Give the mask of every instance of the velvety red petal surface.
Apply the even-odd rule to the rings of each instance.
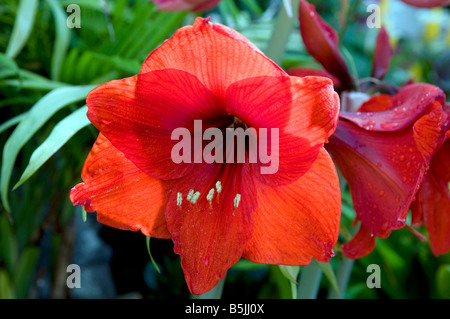
[[[193,138],[193,128],[195,119],[203,120],[203,125],[221,127],[228,118],[220,101],[192,75],[180,70],[164,70],[151,72],[120,80],[107,82],[91,91],[87,98],[88,118],[111,142],[117,148],[131,161],[144,172],[156,178],[165,179],[178,178],[187,174],[192,168],[193,163],[184,163],[176,164],[173,160],[171,155],[172,147],[180,141],[171,139],[173,130],[181,127],[189,129]]]
[[[393,55],[393,49],[390,43],[389,36],[384,26],[380,28],[377,38],[375,47],[373,60],[372,71],[371,76],[381,80],[382,80],[388,71],[392,55]]]
[[[271,174],[257,174],[258,178],[266,184],[277,185],[289,183],[297,179],[309,169],[316,158],[320,148],[334,131],[336,126],[339,107],[339,101],[337,93],[333,89],[332,81],[327,78],[321,77],[287,77],[279,78],[260,77],[243,80],[232,84],[227,91],[227,108],[228,112],[239,118],[250,126],[257,129],[264,128],[270,129],[274,128],[279,130],[279,142],[274,156],[278,170]],[[265,164],[258,162],[253,169],[259,171]],[[269,140],[268,145],[269,153],[273,153],[270,146],[273,141]]]
[[[232,83],[247,78],[261,76],[278,76],[287,75],[284,71],[268,58],[255,46],[242,35],[232,29],[222,25],[209,22],[209,19],[197,18],[193,26],[186,26],[176,31],[174,35],[151,53],[142,66],[141,73],[171,68],[185,71],[197,77],[203,84],[217,95],[223,97],[227,88]],[[251,63],[243,63],[243,61],[251,61]]]
[[[337,174],[333,163],[327,152],[321,148],[317,159],[308,171],[296,181],[290,184],[276,187],[271,187],[261,183],[255,182],[257,193],[258,206],[254,215],[254,225],[253,236],[246,246],[243,257],[252,261],[260,263],[291,265],[304,265],[309,264],[312,258],[327,263],[334,254],[332,250],[336,243],[339,232],[340,210],[340,192]]]
[[[307,1],[301,0],[299,10],[300,30],[303,41],[307,51],[317,61],[330,73],[336,77],[347,87],[353,87],[353,81],[344,58],[340,53],[339,46],[339,40],[337,32],[318,15],[313,5],[309,4]]]
[[[194,294],[202,294],[214,287],[220,279],[224,277],[226,271],[240,259],[245,245],[251,237],[253,228],[253,213],[256,207],[256,199],[255,190],[250,174],[248,164],[225,164],[220,166],[215,164],[204,165],[198,164],[189,175],[177,181],[172,190],[165,213],[168,227],[175,245],[174,250],[181,258],[181,263],[189,289]],[[198,198],[193,204],[192,199],[196,192],[200,193]],[[236,194],[240,194],[240,199],[236,206]],[[217,189],[216,182],[221,181],[221,188]]]
[[[84,206],[87,212],[97,211],[97,220],[106,225],[120,229],[136,231],[140,230],[147,236],[162,238],[170,238],[171,236],[167,229],[164,214],[170,188],[173,186],[173,182],[162,182],[151,177],[142,172],[108,141],[104,136],[100,134],[85,162],[82,173],[83,182],[75,186],[70,193],[70,198],[74,205]]]

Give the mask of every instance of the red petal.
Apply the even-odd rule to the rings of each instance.
[[[151,72],[120,80],[107,82],[90,92],[87,98],[88,116],[91,122],[131,161],[144,172],[159,179],[169,179],[176,178],[186,175],[192,168],[192,163],[184,163],[176,164],[171,157],[172,147],[180,141],[171,139],[173,129],[183,127],[193,132],[194,119],[202,119],[205,126],[210,125],[219,127],[227,120],[227,116],[220,101],[193,76],[183,71],[175,70],[164,70]]]
[[[334,131],[337,119],[339,106],[339,100],[330,80],[323,77],[285,77],[279,78],[259,77],[239,81],[230,86],[227,92],[227,110],[250,126],[257,129],[264,128],[270,130],[274,128],[279,130],[279,141],[268,140],[268,151],[272,154],[271,143],[279,149],[274,152],[272,160],[276,162],[270,164],[278,170],[268,174],[257,174],[258,178],[265,183],[272,185],[279,185],[289,183],[297,179],[309,169],[316,158],[320,148]],[[254,169],[258,171],[266,165],[259,162]]]
[[[449,6],[450,4],[450,0],[400,0],[407,4],[417,7],[422,8],[429,8],[441,6],[443,7],[445,6]]]
[[[393,49],[390,43],[389,36],[384,26],[380,30],[377,37],[373,61],[373,66],[371,76],[381,80],[386,74],[389,68],[391,57],[393,54]]]
[[[347,258],[356,259],[360,258],[369,254],[374,249],[376,244],[374,234],[369,231],[364,225],[360,225],[360,227],[356,235],[350,241],[345,244],[341,245],[342,250],[344,254]]]
[[[264,55],[260,50],[243,36],[230,28],[216,23],[210,23],[209,19],[197,18],[193,26],[187,26],[180,29],[170,38],[148,56],[141,69],[141,73],[170,68],[186,71],[194,75],[207,87],[219,96],[223,96],[228,86],[232,83],[246,78],[260,76],[281,76],[286,74],[282,69]]]
[[[77,185],[70,191],[70,198],[74,205],[84,206],[87,211],[92,212],[97,211],[97,220],[106,225],[120,229],[136,231],[140,230],[147,236],[162,238],[171,238],[170,234],[167,230],[164,214],[165,206],[168,198],[168,194],[173,182],[162,182],[151,177],[142,172],[108,141],[101,133],[84,163],[82,178],[84,182]]]
[[[387,237],[391,230],[404,226],[406,214],[413,199],[429,166],[429,159],[431,154],[421,152],[428,152],[422,144],[431,146],[434,142],[435,148],[439,140],[439,136],[434,135],[433,129],[443,124],[439,121],[439,110],[433,110],[418,121],[415,126],[395,132],[384,133],[365,130],[360,128],[348,121],[341,120],[335,133],[331,138],[327,148],[331,153],[336,164],[348,182],[352,195],[354,206],[359,218],[369,231],[379,237]],[[422,127],[419,131],[430,125],[429,134],[422,134],[426,141],[417,142],[415,135],[416,125]]]
[[[318,157],[307,173],[293,183],[272,188],[256,182],[258,206],[254,215],[254,229],[253,236],[245,248],[244,254],[245,258],[258,263],[292,265],[306,265],[314,258],[319,261],[328,262],[334,254],[332,250],[336,243],[339,231],[340,211],[340,189],[336,171],[334,165],[326,151],[322,147]]]
[[[214,287],[220,279],[224,277],[226,271],[240,259],[245,245],[251,237],[253,226],[253,213],[256,207],[255,189],[249,174],[249,168],[247,164],[224,164],[221,169],[215,164],[197,164],[191,174],[179,180],[173,188],[166,210],[167,225],[175,245],[174,250],[181,258],[181,263],[189,289],[194,294],[202,294]],[[194,204],[186,198],[190,191],[200,192],[200,196]],[[222,185],[222,189],[219,194],[214,184],[220,179]],[[235,206],[235,199],[237,194],[242,195],[237,210]],[[216,179],[218,170],[223,169],[221,177]],[[208,199],[211,189],[215,190],[209,201]],[[178,196],[183,196],[180,204]]]
[[[340,80],[325,70],[300,67],[295,67],[287,70],[287,73],[292,76],[304,77],[305,76],[321,76],[330,78],[333,82],[335,89],[339,88],[341,85]]]
[[[391,109],[383,112],[369,113],[350,113],[340,112],[340,118],[348,120],[362,128],[373,131],[386,132],[392,132],[401,130],[413,124],[430,106],[433,101],[441,103],[445,103],[445,94],[438,87],[428,84],[418,83],[403,87],[396,95],[392,97],[391,104]],[[388,108],[388,101],[383,98],[382,104],[378,109]],[[373,104],[380,101],[380,96],[374,96],[378,101],[367,101],[366,104]],[[363,104],[362,109],[368,109]]]
[[[321,18],[317,13],[313,5],[309,4],[307,1],[301,0],[299,9],[300,31],[305,46],[310,55],[316,59],[327,71],[339,79],[345,87],[349,88],[353,86],[353,81],[344,58],[341,56],[339,48],[339,39],[336,31]]]
[[[370,100],[365,101],[358,110],[358,112],[363,112],[367,113],[372,112],[380,112],[389,110],[395,107],[392,104],[393,97],[391,95],[385,94],[378,94],[373,96],[369,99]]]
[[[412,207],[413,214],[423,217],[429,237],[432,250],[436,256],[450,251],[450,192],[449,188],[450,178],[450,140],[447,140],[439,150],[433,157],[431,164],[430,170],[425,177],[423,185],[417,197],[417,204]]]

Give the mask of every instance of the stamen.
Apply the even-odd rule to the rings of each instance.
[[[191,189],[188,194],[187,196],[187,200],[190,201],[191,201],[192,197],[194,193],[194,191],[195,190]]]
[[[200,192],[195,192],[193,195],[191,200],[192,204],[195,204],[198,199],[200,196]]]
[[[182,202],[182,193],[178,192],[177,195],[177,206],[181,206]]]
[[[213,187],[209,192],[206,198],[208,201],[211,201],[213,197],[215,191]]]
[[[218,193],[220,193],[222,189],[221,183],[219,180],[216,184],[216,188]]]
[[[240,194],[236,194],[236,197],[234,199],[234,207],[237,208],[238,208],[239,203],[241,199],[241,195]]]

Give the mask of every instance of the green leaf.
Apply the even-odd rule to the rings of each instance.
[[[3,151],[2,163],[0,181],[0,190],[2,202],[7,212],[11,211],[8,199],[9,183],[16,158],[21,149],[29,140],[45,123],[51,116],[64,107],[68,105],[85,99],[88,93],[95,86],[75,86],[71,87],[65,87],[56,89],[48,93],[35,104],[31,108],[27,114],[20,122],[6,142]]]
[[[16,264],[18,257],[18,243],[16,235],[13,228],[6,215],[2,214],[0,217],[0,260],[2,261],[3,265],[9,273],[12,273]]]
[[[84,106],[66,117],[56,125],[48,137],[31,155],[29,163],[26,168],[19,181],[14,187],[13,191],[27,180],[53,155],[75,134],[80,130],[90,124],[90,123],[86,115],[87,113],[87,106]]]
[[[18,75],[19,69],[19,68],[14,60],[8,56],[2,53],[0,53],[0,67],[1,65],[0,72],[0,78],[4,78],[15,75]]]
[[[436,273],[436,278],[437,290],[441,297],[443,298],[450,299],[450,264],[444,264],[439,267]]]
[[[158,272],[159,274],[160,272],[160,270],[158,266],[157,265],[157,264],[152,256],[150,249],[150,237],[146,237],[146,242],[147,248],[151,261],[155,268]]]
[[[17,298],[22,299],[27,298],[30,286],[35,274],[36,265],[37,263],[40,251],[39,248],[30,246],[25,248],[21,255],[18,265],[14,274],[15,286],[17,294]]]
[[[332,267],[330,263],[325,263],[319,262],[314,260],[318,265],[327,278],[330,283],[337,294],[340,295],[340,293],[337,281],[336,276]]]
[[[292,299],[297,299],[297,287],[298,283],[297,279],[300,271],[300,266],[291,266],[279,265],[279,267],[284,276],[290,281],[291,285]]]
[[[249,10],[252,13],[259,16],[263,14],[263,10],[258,3],[258,1],[254,0],[241,0],[241,1]]]
[[[59,3],[55,0],[47,0],[48,5],[50,6],[54,16],[55,24],[56,35],[54,43],[52,60],[51,63],[51,78],[58,81],[60,72],[61,66],[65,58],[66,53],[69,46],[70,38],[70,30],[67,26],[66,22],[67,16],[65,12]]]
[[[20,89],[42,90],[47,91],[67,86],[67,84],[62,83],[54,81],[43,81],[32,79],[34,80],[23,80],[7,79],[9,80],[4,80],[0,81],[0,86],[7,86],[16,87]]]
[[[15,20],[14,25],[11,36],[9,40],[8,45],[6,51],[6,55],[11,58],[15,58],[19,53],[22,49],[26,43],[28,38],[31,33],[34,21],[38,6],[38,0],[20,0],[17,10],[17,14]]]
[[[15,296],[14,289],[9,276],[7,272],[3,269],[0,269],[0,299],[15,299]]]
[[[27,113],[26,112],[21,114],[20,114],[8,120],[2,124],[0,126],[0,134],[2,133],[11,127],[17,124],[25,117]]]
[[[300,269],[300,267],[298,266],[291,266],[279,265],[281,271],[286,278],[292,283],[296,285],[297,283],[297,279]]]

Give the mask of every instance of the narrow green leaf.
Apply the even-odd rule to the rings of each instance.
[[[9,273],[12,273],[16,264],[18,257],[18,243],[16,235],[13,228],[6,215],[2,214],[0,217],[0,259],[3,265]]]
[[[291,283],[296,284],[297,284],[297,279],[300,269],[300,267],[298,266],[291,266],[279,265],[281,271],[284,275]]]
[[[20,114],[8,120],[2,124],[0,126],[0,134],[2,133],[11,127],[17,124],[25,117],[27,113],[26,112],[21,114]]]
[[[14,60],[8,56],[2,53],[0,53],[0,78],[4,78],[15,75],[18,75],[19,72],[19,68]]]
[[[284,276],[290,281],[291,287],[292,299],[297,299],[297,293],[298,287],[297,289],[298,281],[297,281],[299,274],[300,270],[300,266],[291,266],[279,265],[279,267]]]
[[[260,6],[256,0],[241,0],[241,1],[249,10],[251,12],[254,14],[259,16],[263,14],[263,10]]]
[[[20,79],[5,79],[0,81],[0,86],[9,86],[21,89],[43,90],[48,91],[58,88],[68,86],[68,84],[63,83],[56,81],[54,81],[36,76],[22,76],[27,73],[20,69],[19,74]]]
[[[332,267],[330,263],[324,263],[314,260],[318,265],[327,278],[331,285],[338,295],[340,295],[340,293],[337,281],[336,276]]]
[[[161,25],[157,27],[155,31],[149,39],[148,43],[144,47],[146,48],[146,52],[142,53],[142,47],[140,53],[145,57],[150,51],[154,49],[164,41],[170,34],[175,29],[181,26],[183,21],[187,15],[187,12],[177,12],[170,14],[168,18]]]
[[[67,26],[66,22],[67,16],[65,12],[59,3],[55,0],[46,0],[51,9],[54,17],[56,34],[53,50],[53,54],[51,64],[51,78],[54,80],[59,80],[60,70],[69,46],[70,38],[70,30]]]
[[[8,44],[6,51],[6,55],[11,58],[15,58],[19,53],[22,49],[26,43],[29,36],[32,30],[33,25],[38,6],[38,0],[20,0],[17,10],[17,14],[15,20],[12,32]]]
[[[29,289],[35,273],[36,265],[40,252],[39,248],[30,246],[25,248],[21,255],[18,265],[13,276],[16,290],[17,294],[17,298],[22,299],[27,298]]]
[[[153,257],[152,256],[150,249],[150,237],[146,237],[146,242],[147,248],[151,261],[155,268],[158,272],[159,274],[160,272],[160,270],[155,261]]]
[[[85,99],[89,91],[96,86],[74,86],[72,87],[65,87],[56,89],[48,93],[35,104],[32,107],[25,117],[20,122],[6,142],[3,151],[2,163],[0,181],[0,190],[2,202],[6,211],[11,212],[8,199],[9,185],[13,167],[18,154],[22,148],[28,141],[45,123],[53,115],[59,110],[68,105]]]
[[[15,299],[15,295],[12,283],[8,274],[4,269],[0,269],[0,299]]]
[[[66,117],[56,125],[48,137],[32,154],[29,162],[18,183],[14,186],[13,191],[27,180],[53,155],[75,134],[80,130],[90,124],[90,123],[86,115],[87,113],[87,106],[84,106]]]

